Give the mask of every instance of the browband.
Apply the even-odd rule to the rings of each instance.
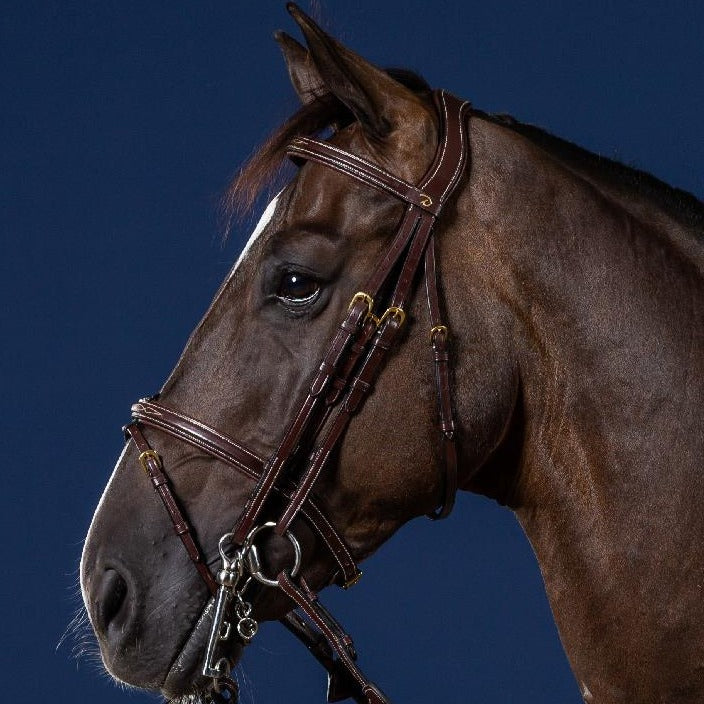
[[[305,137],[297,137],[287,147],[287,154],[295,161],[300,163],[304,159],[318,162],[353,178],[369,186],[392,195],[398,199],[414,205],[434,215],[438,214],[441,207],[441,203],[434,203],[431,197],[418,188],[407,182],[392,175],[379,167],[337,147],[327,142],[320,141]]]

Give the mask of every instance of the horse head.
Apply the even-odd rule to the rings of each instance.
[[[283,618],[332,673],[331,702],[349,694],[364,702],[386,701],[355,667],[349,642],[318,603],[314,592],[333,583],[347,586],[358,577],[357,565],[413,516],[445,516],[456,488],[483,493],[513,508],[537,555],[563,644],[587,702],[701,701],[704,694],[702,591],[704,556],[702,547],[704,486],[696,479],[701,461],[702,333],[702,204],[694,198],[636,170],[597,157],[531,126],[476,111],[405,71],[382,71],[341,45],[291,4],[308,48],[283,33],[277,36],[302,107],[253,158],[230,190],[230,197],[248,202],[287,154],[299,165],[296,175],[272,201],[158,396],[135,404],[129,438],[94,516],[81,561],[81,586],[106,668],[115,678],[174,697],[208,690],[211,674],[217,688],[262,619]],[[290,613],[297,604],[331,646],[324,649]],[[226,637],[226,614],[237,614],[240,637]]]
[[[266,209],[247,246],[187,344],[179,362],[159,394],[158,404],[232,436],[259,458],[271,457],[309,388],[324,350],[376,263],[382,259],[405,213],[405,204],[316,161],[307,161]],[[140,469],[139,450],[130,443],[121,455],[93,519],[80,566],[83,594],[107,670],[119,680],[176,696],[204,684],[198,673],[209,625],[203,614],[210,595],[179,544],[148,478]],[[434,386],[428,340],[431,324],[421,295],[412,300],[401,342],[393,351],[369,400],[355,417],[318,478],[313,496],[356,562],[370,555],[407,520],[433,511],[443,500],[445,478],[439,467]],[[380,167],[405,183],[416,184],[428,170],[438,147],[440,119],[427,85],[403,72],[383,72],[338,43],[293,6],[292,11],[308,42],[308,50],[283,32],[277,36],[303,108],[284,131],[286,135],[332,129],[328,144]],[[209,566],[219,561],[218,542],[238,522],[255,482],[218,459],[153,427],[145,427],[144,438],[157,452]],[[504,435],[515,402],[515,378],[508,357],[497,353],[495,337],[477,354],[473,370],[457,371],[464,404],[474,404],[473,420],[483,431],[461,451],[461,482],[490,455]],[[339,578],[339,569],[321,537],[298,516],[291,527],[302,549],[301,579],[312,589],[319,589]],[[464,279],[463,263],[450,254],[461,234],[462,213],[472,206],[466,196],[450,203],[436,229],[443,280]],[[281,589],[258,590],[252,598],[256,619],[281,618],[293,605]],[[271,534],[261,550],[268,574],[274,574],[291,560],[289,543]],[[468,315],[458,293],[451,290],[453,315],[448,324],[462,327],[481,318],[471,333],[476,340],[493,316]],[[225,656],[235,663],[242,643],[233,639]],[[270,168],[263,156],[244,176]],[[280,157],[281,148],[275,136],[266,158]]]

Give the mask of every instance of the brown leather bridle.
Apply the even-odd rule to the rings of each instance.
[[[273,527],[278,535],[288,535],[292,522],[300,514],[328,550],[337,568],[331,581],[348,588],[362,576],[342,537],[322,512],[311,492],[332,453],[338,448],[353,416],[359,412],[404,324],[417,273],[423,261],[437,394],[441,449],[444,466],[444,494],[440,508],[431,514],[432,519],[446,518],[452,508],[457,487],[457,446],[451,398],[447,326],[441,318],[432,228],[463,174],[468,156],[468,104],[441,90],[434,93],[440,125],[437,154],[419,186],[412,185],[370,162],[329,143],[305,137],[295,138],[286,150],[292,159],[315,161],[401,200],[407,206],[398,231],[361,292],[355,293],[344,318],[325,353],[304,398],[273,455],[266,461],[228,436],[198,420],[160,404],[156,398],[142,399],[132,407],[133,420],[124,430],[140,452],[139,459],[169,513],[174,529],[210,592],[218,596],[216,606],[221,612],[210,639],[217,641],[229,596],[246,570],[251,575],[258,571],[252,537],[261,529],[262,516],[275,493],[284,506]],[[214,578],[171,489],[159,455],[148,445],[140,426],[154,427],[203,451],[257,482],[228,540],[240,549],[236,562],[221,550],[224,567]],[[294,611],[281,620],[301,640],[329,672],[328,702],[351,697],[367,704],[383,704],[389,701],[359,670],[352,641],[301,578],[294,577],[295,570],[280,572],[275,583],[305,614],[307,621]],[[237,684],[221,669],[214,677],[214,698],[237,699]],[[243,610],[239,617],[256,631],[256,623]],[[294,484],[290,477],[293,467],[305,467]],[[239,606],[246,583],[236,594]],[[382,291],[392,291],[384,305]]]

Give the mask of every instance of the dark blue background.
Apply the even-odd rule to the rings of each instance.
[[[271,33],[279,27],[295,31],[280,1],[238,2],[32,2],[3,2],[0,49],[2,78],[2,268],[3,394],[1,502],[2,560],[0,663],[4,701],[32,701],[52,693],[58,702],[154,701],[149,695],[117,691],[89,658],[74,661],[69,643],[55,649],[78,604],[77,563],[91,515],[121,447],[120,429],[135,398],[158,389],[245,239],[246,227],[221,248],[215,215],[219,193],[238,164],[296,104]],[[430,82],[468,98],[484,110],[509,112],[608,156],[614,156],[702,196],[704,90],[702,80],[704,7],[700,2],[505,2],[329,0],[319,3],[325,25],[355,49],[377,63],[421,69]],[[332,591],[325,596],[356,637],[363,665],[396,702],[446,701],[579,703],[580,697],[560,646],[532,552],[510,512],[477,497],[461,496],[454,516],[442,525],[416,520],[367,563],[362,583],[347,594]],[[323,677],[312,660],[278,625],[269,625],[251,645],[240,670],[245,702],[323,702]]]

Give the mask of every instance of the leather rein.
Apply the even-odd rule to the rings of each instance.
[[[312,160],[386,193],[407,204],[397,233],[362,290],[352,297],[346,315],[329,344],[306,395],[273,455],[267,461],[213,427],[159,403],[156,397],[141,400],[132,407],[133,420],[125,429],[126,436],[134,442],[143,468],[163,502],[175,530],[210,593],[216,598],[205,607],[213,609],[213,621],[201,674],[213,679],[212,701],[238,701],[237,683],[228,676],[231,666],[227,658],[216,659],[219,643],[229,638],[233,622],[243,644],[248,644],[258,628],[243,594],[253,580],[282,589],[305,616],[293,611],[280,620],[328,670],[328,702],[351,698],[365,704],[388,704],[388,699],[358,668],[352,640],[324,607],[302,577],[296,577],[301,563],[300,545],[291,530],[292,522],[300,515],[327,548],[337,568],[331,581],[347,589],[362,576],[343,538],[322,512],[312,491],[331,454],[339,447],[352,417],[359,412],[404,325],[417,271],[423,264],[430,323],[430,343],[433,354],[441,450],[444,467],[444,491],[440,507],[429,516],[437,520],[450,514],[457,488],[457,451],[451,393],[447,327],[441,316],[432,228],[463,175],[468,157],[468,104],[443,91],[433,92],[440,121],[440,132],[435,159],[417,187],[395,176],[375,164],[331,144],[305,137],[293,139],[286,151],[294,161]],[[223,567],[213,576],[188,521],[173,494],[159,454],[149,446],[141,426],[152,427],[193,446],[237,470],[257,483],[232,532],[223,536],[218,545]],[[296,564],[273,579],[263,575],[255,537],[266,528],[290,540]],[[276,520],[262,523],[262,516],[273,495],[283,507]],[[291,478],[292,467],[304,467],[295,483]]]

